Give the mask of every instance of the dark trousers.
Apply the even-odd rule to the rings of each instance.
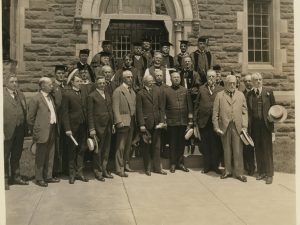
[[[130,154],[132,140],[133,132],[134,119],[132,116],[130,126],[119,128],[117,128],[116,141],[116,145],[115,164],[115,168],[116,172],[121,173],[123,173],[127,162],[129,162]]]
[[[61,134],[65,133],[64,132],[63,127],[61,124],[59,129],[60,131],[60,135],[57,135],[56,136],[55,144],[56,144],[55,152],[54,156],[54,160],[53,173],[59,174],[57,173],[62,173],[63,169],[62,165],[63,163],[63,153],[65,146],[65,136],[61,135]]]
[[[106,130],[102,136],[98,138],[100,139],[98,143],[98,153],[94,152],[93,157],[93,169],[95,173],[102,171],[106,171],[107,169],[108,160],[110,151],[111,141],[111,136],[112,128],[111,130],[112,125],[110,124],[109,124],[106,129]]]
[[[167,132],[169,136],[170,150],[170,164],[173,165],[177,165],[184,164],[183,159],[184,150],[185,146],[185,140],[184,136],[185,134],[186,126],[168,126],[168,128]]]
[[[213,124],[212,124],[211,120],[209,120],[204,128],[200,128],[199,131],[200,131],[201,139],[200,145],[202,150],[204,167],[205,170],[217,170],[222,157],[222,146],[220,138],[216,133],[213,128]]]
[[[273,155],[272,136],[272,132],[268,130],[263,120],[264,119],[254,119],[252,123],[252,137],[254,141],[257,166],[257,172],[260,174],[265,174],[268,176],[274,176]]]
[[[69,176],[71,177],[75,177],[76,175],[81,176],[83,176],[83,172],[84,162],[83,164],[84,158],[84,153],[87,148],[87,143],[86,145],[87,137],[87,127],[85,123],[81,123],[83,124],[80,124],[78,129],[74,132],[72,132],[75,139],[78,143],[77,147],[73,142],[69,136],[67,139],[68,154],[69,166]]]
[[[41,181],[45,179],[51,179],[52,177],[53,165],[55,149],[56,128],[56,124],[52,124],[51,126],[50,124],[50,129],[48,141],[44,143],[37,143],[36,146],[35,170],[35,177],[36,181]]]
[[[154,129],[150,130],[147,130],[150,132],[151,136],[151,144],[147,144],[144,142],[142,142],[143,155],[144,167],[146,171],[151,171],[151,161],[153,158],[153,163],[154,171],[158,172],[161,171],[162,167],[161,166],[160,154],[161,140],[161,130],[159,129]]]
[[[255,171],[255,167],[254,152],[254,148],[252,146],[248,145],[243,145],[243,155],[244,165],[244,169],[248,172],[253,172]]]
[[[24,133],[25,135],[24,128],[24,124],[22,124],[18,126],[17,125],[10,140],[5,140],[4,143],[4,154],[5,174],[5,179],[8,179],[9,175],[9,166],[11,170],[11,175],[12,179],[20,177],[20,166],[19,162],[22,154],[24,138]]]

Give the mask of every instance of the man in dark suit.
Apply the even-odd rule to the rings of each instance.
[[[170,165],[171,163],[170,172],[174,174],[176,167],[186,172],[190,172],[184,165],[183,157],[185,145],[185,137],[184,139],[186,129],[192,127],[193,123],[193,108],[191,100],[190,95],[187,89],[180,85],[180,75],[177,71],[172,71],[171,76],[172,87],[165,89],[165,106],[168,130],[167,130],[169,138],[170,148]]]
[[[175,64],[174,62],[174,58],[169,54],[170,52],[170,46],[174,46],[169,42],[165,41],[166,42],[162,42],[161,45],[162,61],[162,65],[166,67],[167,68],[174,68]]]
[[[151,40],[147,38],[146,38],[142,39],[143,56],[147,59],[147,68],[149,68],[150,67],[152,63],[153,53],[154,53],[152,49],[151,42]]]
[[[246,100],[243,93],[237,90],[236,89],[236,77],[232,75],[228,75],[225,81],[225,85],[226,89],[218,93],[215,99],[213,107],[213,113],[212,120],[215,132],[220,135],[224,151],[225,171],[223,175],[221,175],[221,179],[224,179],[233,176],[232,165],[232,160],[234,165],[234,172],[237,179],[243,182],[247,182],[247,178],[243,175],[244,171],[243,160],[243,147],[242,142],[240,136],[242,129],[247,131],[248,123],[248,116]]]
[[[84,154],[87,147],[86,145],[88,128],[87,121],[86,103],[87,93],[86,91],[81,91],[80,86],[82,81],[77,71],[77,73],[70,74],[68,79],[71,85],[71,88],[66,90],[63,95],[62,108],[62,117],[64,129],[67,136],[68,155],[69,165],[69,183],[74,185],[75,179],[80,180],[84,182],[88,182],[88,179],[83,175],[84,159]],[[70,137],[72,136],[74,137],[78,144],[77,147]]]
[[[59,135],[58,123],[58,119],[54,102],[54,100],[50,94],[53,88],[52,80],[47,77],[43,77],[39,80],[39,84],[41,91],[34,96],[29,103],[28,110],[28,124],[33,135],[33,140],[36,144],[35,172],[35,177],[37,185],[44,187],[47,187],[49,183],[59,182],[60,180],[52,176],[55,147],[56,135]]]
[[[96,77],[92,68],[87,62],[89,55],[90,50],[88,49],[81,49],[79,52],[79,63],[78,61],[75,68],[78,68],[80,70],[86,69],[88,72],[88,76],[91,82],[95,82],[95,77]]]
[[[137,121],[140,131],[144,136],[147,131],[151,135],[149,143],[143,142],[143,155],[145,170],[146,175],[151,176],[151,158],[153,158],[153,162],[154,172],[166,175],[166,172],[162,170],[160,158],[160,152],[161,128],[163,128],[164,122],[164,109],[161,101],[160,100],[160,91],[157,87],[153,86],[154,81],[152,75],[148,75],[143,77],[144,88],[138,92],[137,97],[136,109],[137,111]]]
[[[134,42],[133,45],[132,62],[132,66],[133,66],[137,69],[138,73],[138,81],[137,79],[138,85],[141,89],[142,87],[142,82],[145,71],[146,70],[148,65],[147,64],[147,58],[143,56],[142,45],[140,42]],[[136,82],[135,79],[134,82]]]
[[[5,87],[3,90],[3,111],[4,115],[3,119],[4,125],[4,154],[5,176],[5,190],[9,190],[9,186],[8,182],[9,178],[9,168],[11,172],[11,179],[12,183],[17,184],[24,185],[28,185],[28,182],[22,179],[20,173],[20,166],[19,162],[21,157],[23,148],[24,136],[27,131],[26,118],[26,101],[24,95],[18,88],[18,78],[14,75],[10,75],[5,78]]]
[[[255,170],[255,165],[254,152],[254,148],[250,145],[245,145],[244,144],[243,149],[244,168],[247,171],[248,175],[252,176],[254,174]],[[251,75],[246,75],[244,78],[245,89],[243,92],[245,96],[246,100],[247,99],[253,88],[252,85]],[[249,119],[250,117],[251,116],[249,112]],[[249,128],[250,130],[250,125]],[[249,108],[248,109],[249,111]],[[249,121],[250,123],[250,120]]]
[[[216,72],[213,70],[208,70],[207,75],[207,83],[203,85],[199,88],[199,92],[197,98],[195,102],[194,113],[194,120],[199,129],[201,137],[201,147],[203,155],[203,159],[204,167],[201,173],[207,173],[210,171],[214,171],[219,174],[221,173],[218,167],[221,161],[222,151],[221,141],[219,136],[215,132],[213,128],[212,120],[213,104],[216,96],[219,92],[223,90],[222,86],[216,85]]]
[[[254,141],[255,151],[257,166],[258,177],[255,179],[260,180],[266,178],[266,184],[271,184],[273,180],[274,173],[273,156],[272,133],[274,132],[274,123],[269,121],[268,116],[268,112],[271,106],[276,104],[274,96],[273,91],[270,89],[263,87],[263,81],[262,77],[260,73],[253,73],[251,79],[252,77],[253,90],[248,94],[247,99],[249,114],[250,133]]]
[[[99,147],[98,152],[94,152],[93,157],[93,169],[95,174],[95,178],[100,181],[104,181],[103,177],[108,178],[112,178],[114,177],[107,172],[107,166],[111,143],[111,137],[113,122],[112,102],[111,97],[105,89],[106,82],[104,76],[98,76],[96,79],[96,90],[89,94],[87,101],[88,107],[88,115],[89,133],[92,138],[96,135],[98,141],[98,145]]]
[[[114,123],[116,127],[116,151],[115,162],[116,174],[122,177],[128,177],[128,174],[125,173],[125,171],[130,172],[134,172],[129,166],[129,159],[133,133],[133,129],[135,121],[136,103],[136,95],[132,88],[132,81],[133,77],[131,71],[127,70],[123,72],[123,83],[119,87],[114,90],[112,101],[113,99],[113,105]]]

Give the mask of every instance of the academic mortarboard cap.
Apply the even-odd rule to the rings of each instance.
[[[161,47],[166,46],[173,46],[173,44],[167,41],[161,43]]]
[[[79,52],[79,54],[85,54],[89,55],[90,50],[88,49],[81,49]]]
[[[202,42],[207,43],[208,42],[208,38],[206,37],[202,37],[204,36],[198,38],[198,42]]]
[[[184,44],[188,45],[189,41],[185,40],[180,40],[180,44]]]
[[[102,51],[100,54],[100,57],[110,57],[110,53]]]
[[[55,72],[58,70],[67,71],[67,66],[65,65],[55,65]]]
[[[213,66],[213,70],[221,70],[221,66],[218,64],[217,64]]]
[[[102,42],[102,46],[111,44],[113,43],[109,40],[103,40]]]
[[[133,42],[133,44],[131,45],[135,46],[139,47],[137,46],[142,46],[142,43],[140,42]]]
[[[174,68],[170,68],[169,70],[168,68],[169,74],[171,74],[175,72],[179,72]]]

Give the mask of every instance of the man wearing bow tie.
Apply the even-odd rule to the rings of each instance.
[[[6,87],[3,90],[3,110],[4,116],[3,120],[4,124],[4,154],[5,176],[5,190],[9,190],[8,180],[9,176],[9,168],[11,171],[11,179],[12,183],[17,184],[24,185],[28,185],[28,182],[22,179],[20,175],[20,166],[19,162],[22,154],[23,146],[24,136],[27,131],[26,120],[26,101],[24,96],[22,92],[18,88],[18,81],[16,75],[11,75],[5,78]]]
[[[28,125],[30,126],[30,130],[32,130],[33,140],[36,144],[35,172],[35,177],[37,185],[44,187],[47,187],[49,183],[59,182],[59,179],[52,177],[54,155],[55,151],[55,143],[56,135],[59,135],[58,123],[58,119],[55,105],[54,100],[50,94],[53,88],[52,80],[47,77],[43,77],[39,80],[39,84],[41,91],[34,96],[29,103],[28,112]]]
[[[194,113],[194,120],[198,127],[200,132],[201,138],[200,144],[203,155],[203,159],[204,167],[201,173],[208,173],[209,171],[213,171],[220,174],[220,169],[219,171],[218,166],[221,161],[222,153],[222,149],[220,137],[216,134],[213,128],[212,120],[213,104],[217,94],[224,88],[216,84],[216,72],[213,70],[208,70],[207,75],[207,83],[201,86],[195,102]]]
[[[69,166],[69,183],[74,185],[75,179],[80,180],[84,182],[88,182],[88,179],[83,175],[84,159],[84,153],[87,148],[86,142],[88,129],[87,124],[87,112],[86,105],[87,91],[81,91],[80,87],[82,82],[78,71],[75,70],[69,75],[68,80],[71,84],[71,88],[65,91],[63,96],[62,107],[62,117],[64,129],[67,136],[67,142]],[[72,136],[74,137],[78,144],[77,147],[70,137]]]
[[[214,101],[213,109],[213,113],[212,120],[215,132],[220,135],[224,151],[225,173],[221,175],[221,179],[224,179],[230,177],[235,173],[236,178],[242,182],[246,182],[247,178],[243,174],[244,170],[243,161],[243,147],[242,142],[240,138],[240,134],[242,129],[247,130],[248,124],[248,116],[246,100],[243,93],[236,89],[236,77],[232,75],[226,76],[225,85],[225,90],[218,93]],[[232,157],[233,155],[234,171],[232,171]]]

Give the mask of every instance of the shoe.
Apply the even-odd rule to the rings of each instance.
[[[52,178],[49,178],[45,180],[47,183],[59,183],[60,181],[61,180],[55,177]]]
[[[175,173],[175,165],[171,165],[170,171],[171,173]]]
[[[99,181],[104,182],[105,180],[106,179],[102,176],[100,175],[95,175],[95,179]]]
[[[265,174],[261,174],[257,176],[256,179],[257,180],[262,180],[267,176]]]
[[[128,177],[128,173],[127,175],[124,171],[123,173],[121,172],[116,172],[116,176],[117,175],[121,177]]]
[[[243,182],[247,182],[247,178],[246,177],[241,175],[242,176],[237,176],[236,178],[241,181]]]
[[[74,177],[70,177],[69,180],[69,184],[74,184],[75,182],[75,178]]]
[[[75,179],[80,180],[84,182],[88,182],[89,181],[86,177],[82,175],[79,175],[75,177]]]
[[[211,170],[208,169],[207,169],[200,170],[202,171],[200,172],[205,174],[209,172]]]
[[[151,172],[149,171],[145,171],[145,173],[147,176],[151,176]]]
[[[113,176],[109,173],[106,171],[104,171],[102,175],[103,175],[104,179],[105,178],[113,179]]]
[[[44,187],[48,187],[48,185],[45,181],[41,180],[42,181],[36,181],[36,184],[39,186]]]
[[[220,176],[221,179],[225,179],[229,177],[232,177],[232,174],[228,173],[226,173]]]
[[[136,171],[132,169],[128,166],[126,166],[125,169],[126,172],[134,172]]]
[[[29,184],[28,181],[26,181],[20,178],[17,178],[12,181],[13,184],[22,185],[28,185]]]
[[[266,179],[266,184],[272,184],[273,180],[273,177],[271,176],[267,176]]]
[[[162,170],[158,171],[153,171],[156,173],[163,175],[167,175],[167,172],[163,171],[165,170]]]
[[[217,168],[218,169],[213,170],[216,172],[214,173],[221,174],[222,174],[222,171],[221,170]]]
[[[189,169],[188,169],[182,164],[178,166],[178,170],[179,169],[185,172],[189,172]]]

